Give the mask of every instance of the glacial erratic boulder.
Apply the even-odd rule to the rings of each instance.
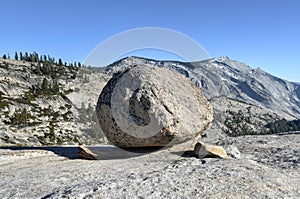
[[[181,143],[193,139],[208,127],[213,118],[212,109],[211,105],[199,89],[188,79],[184,76],[168,69],[157,67],[140,65],[114,75],[103,89],[99,97],[96,110],[99,123],[104,133],[110,142],[115,145],[123,148],[140,147],[163,146],[170,144]]]

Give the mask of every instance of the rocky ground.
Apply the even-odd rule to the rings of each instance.
[[[123,198],[300,198],[300,134],[291,134],[288,135],[248,136],[232,138],[226,138],[213,144],[223,145],[229,155],[234,154],[231,146],[236,146],[241,153],[240,157],[236,154],[232,157],[221,159],[212,158],[198,159],[187,148],[175,147],[135,157],[131,153],[122,151],[110,146],[89,147],[91,151],[98,154],[98,160],[89,160],[77,159],[78,147],[72,147],[17,148],[1,148],[0,153],[0,174],[1,178],[0,185],[0,192],[1,198]]]

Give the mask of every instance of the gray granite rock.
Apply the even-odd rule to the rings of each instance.
[[[218,199],[225,198],[299,198],[300,192],[299,180],[300,176],[300,135],[285,135],[283,136],[247,136],[231,138],[225,138],[223,143],[214,143],[222,146],[226,144],[236,146],[242,154],[240,159],[228,158],[224,159],[216,158],[206,158],[201,160],[192,156],[187,156],[180,153],[181,149],[177,151],[171,151],[175,147],[136,157],[126,156],[127,152],[122,153],[123,159],[115,158],[114,153],[121,149],[102,146],[87,147],[97,155],[98,161],[76,159],[71,160],[46,151],[36,150],[16,150],[0,150],[0,194],[1,198],[214,198]],[[65,147],[66,152],[72,147]],[[74,150],[78,151],[78,147],[74,146]]]
[[[197,142],[194,148],[194,154],[200,158],[210,157],[227,158],[227,154],[223,147],[218,146],[205,143],[201,142]]]
[[[181,143],[193,139],[208,127],[213,118],[211,105],[199,89],[195,87],[193,83],[184,76],[168,69],[151,66],[142,66],[137,66],[115,75],[107,84],[102,91],[97,104],[97,113],[100,125],[104,133],[110,142],[117,146],[126,148],[133,147],[164,146],[170,144]]]

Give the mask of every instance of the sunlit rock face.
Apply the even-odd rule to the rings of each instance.
[[[114,75],[101,92],[97,105],[97,113],[99,122],[102,129],[109,141],[117,146],[125,148],[136,147],[161,146],[184,142],[193,139],[208,127],[213,118],[212,109],[211,105],[199,89],[188,79],[183,75],[165,68],[150,66],[140,65]]]

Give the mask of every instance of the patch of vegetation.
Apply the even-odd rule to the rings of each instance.
[[[25,97],[25,99],[29,102],[31,102],[35,100],[36,98],[36,97],[30,90],[24,93]]]
[[[7,98],[5,96],[4,98],[4,93],[0,91],[0,110],[5,108],[8,107],[11,103],[5,99]]]
[[[5,136],[1,138],[5,143],[14,144],[15,144],[17,143],[12,140],[11,139],[8,135],[5,135]]]
[[[72,107],[73,106],[69,104],[65,104],[65,106],[69,111]]]
[[[73,114],[70,110],[65,113],[63,114],[62,115],[64,119],[64,121],[72,121],[73,119]]]
[[[64,95],[67,95],[73,92],[75,90],[72,89],[68,89],[70,90],[66,90],[64,93]]]
[[[29,119],[35,119],[35,117],[30,114],[27,110],[28,109],[24,108],[22,109],[16,110],[13,115],[10,119],[11,120],[11,124],[16,125],[28,125],[29,123]]]
[[[25,52],[26,53],[20,52],[15,52],[14,60],[18,60],[24,62],[22,63],[29,62],[30,62],[30,65],[31,73],[41,76],[45,76],[52,79],[63,78],[68,79],[72,78],[72,79],[76,78],[77,74],[79,68],[83,66],[80,62],[75,62],[69,63],[65,62],[60,58],[57,60],[49,55],[39,55],[39,54],[35,52],[31,53]],[[10,59],[9,54],[8,55],[5,54],[1,57],[5,59],[7,58]],[[20,71],[27,72],[26,68],[28,67],[24,65],[24,67]],[[0,64],[2,65],[0,67],[3,67],[8,68],[8,63],[5,63],[5,65]]]
[[[226,111],[226,117],[224,122],[225,128],[223,129],[226,134],[233,137],[239,136],[250,135],[259,135],[274,134],[278,133],[296,131],[300,131],[300,120],[296,120],[288,121],[285,119],[280,119],[278,116],[267,113],[260,115],[252,115],[249,108],[247,113],[240,110],[236,112],[229,110]]]
[[[41,84],[33,85],[31,87],[29,91],[29,92],[26,93],[29,98],[33,98],[32,99],[36,97],[45,96],[57,95],[60,94],[60,89],[58,84],[57,81],[53,81],[52,83],[46,78],[44,78]]]
[[[8,69],[9,68],[9,64],[7,63],[1,63],[0,66],[0,68]]]
[[[245,115],[241,110],[237,112],[231,111],[232,110],[227,110],[226,112],[228,115],[225,120],[224,125],[228,128],[224,130],[227,135],[235,137],[237,136],[253,134],[257,134],[257,132],[253,129],[251,128],[250,123],[251,125],[250,117]]]
[[[3,109],[9,106],[11,103],[7,101],[4,101],[0,100],[0,109]]]
[[[266,122],[265,120],[267,120],[271,121],[275,120],[272,115],[261,115],[263,116],[255,115],[251,114],[250,109],[250,108],[245,112],[241,111],[235,112],[231,110],[227,110],[225,114],[226,114],[226,117],[224,121],[225,128],[223,129],[226,134],[233,137],[239,136],[250,135],[261,135],[270,134],[269,129],[265,126]]]
[[[60,106],[59,109],[63,111],[64,110],[67,108],[63,106]]]
[[[4,99],[3,98],[4,93],[1,91],[0,92],[0,100]]]
[[[289,132],[296,131],[300,131],[300,119],[296,120],[288,121],[285,119],[280,119],[282,120],[277,120],[273,122],[268,123],[265,127],[269,129],[269,133],[275,134],[276,133]]]

